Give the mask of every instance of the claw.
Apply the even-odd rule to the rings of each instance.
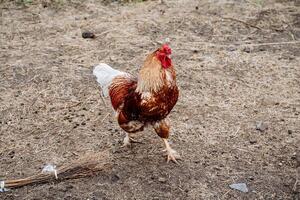
[[[123,141],[123,145],[121,146],[122,148],[125,147],[131,146],[131,144],[130,139],[128,135],[127,134]]]
[[[171,160],[172,161],[177,164],[179,164],[176,159],[180,160],[181,159],[180,156],[175,150],[171,149],[165,149],[165,150],[167,153],[167,162],[168,164]]]
[[[140,142],[130,137],[129,136],[127,133],[123,141],[123,145],[120,147],[124,147],[131,146],[131,143],[143,143],[141,142]]]
[[[129,138],[131,143],[136,143],[143,144],[143,142],[138,141],[132,138]]]
[[[169,161],[173,161],[174,163],[178,164],[177,160],[175,159],[181,159],[179,154],[174,150],[171,148],[167,140],[168,139],[163,138],[164,144],[165,142],[166,149],[162,151],[168,152],[167,153],[167,163],[169,163]]]

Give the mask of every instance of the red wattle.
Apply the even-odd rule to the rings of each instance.
[[[167,56],[166,55],[165,53],[157,52],[156,56],[161,62],[163,68],[169,68],[172,64],[172,63],[171,59]]]

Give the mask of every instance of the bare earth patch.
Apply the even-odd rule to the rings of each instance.
[[[296,180],[296,152],[300,142],[300,10],[297,1],[261,1],[249,0],[245,1],[223,0],[218,1],[172,0],[123,3],[92,1],[44,1],[18,3],[7,1],[1,2],[0,48],[0,179],[21,178],[40,172],[45,163],[60,165],[72,161],[88,152],[111,151],[113,166],[110,171],[88,178],[30,186],[0,194],[0,199],[284,199],[299,199],[300,193]],[[170,38],[180,89],[180,98],[171,115],[173,133],[171,137],[172,145],[184,157],[179,165],[167,164],[162,152],[163,146],[158,136],[149,128],[135,137],[144,144],[134,144],[131,149],[122,149],[121,145],[124,135],[115,120],[108,99],[105,106],[100,97],[100,90],[92,74],[92,67],[100,62],[105,62],[118,69],[136,74],[146,55],[167,37]],[[230,189],[229,184],[243,182],[250,188],[248,194]],[[96,39],[84,39],[81,34],[85,31],[93,31]],[[256,130],[256,125],[260,120],[268,126],[264,131]]]

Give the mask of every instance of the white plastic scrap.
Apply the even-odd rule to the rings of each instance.
[[[5,182],[4,181],[0,181],[0,192],[6,192],[10,190],[8,189],[6,189],[5,186]]]
[[[238,190],[242,192],[247,193],[249,191],[247,185],[244,183],[237,183],[229,185],[230,188]]]
[[[51,164],[47,164],[47,166],[46,164],[42,170],[43,173],[54,173],[56,179],[58,179],[57,173],[56,166]]]

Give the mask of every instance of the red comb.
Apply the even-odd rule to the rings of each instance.
[[[173,52],[172,51],[168,44],[163,44],[162,47],[162,51],[167,54],[169,55]]]

